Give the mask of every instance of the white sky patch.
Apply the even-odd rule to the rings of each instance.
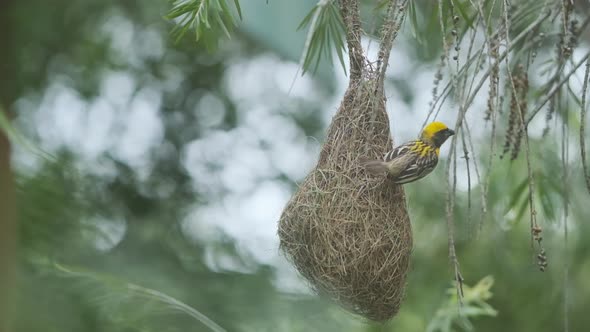
[[[300,140],[293,142],[278,142],[273,145],[271,152],[271,159],[275,167],[282,173],[295,180],[301,180],[310,172],[318,158],[319,154],[319,150],[313,144],[313,142],[308,142]],[[285,153],[285,151],[289,151],[289,153]]]
[[[227,157],[227,152],[231,145],[232,139],[228,133],[223,131],[212,131],[208,135],[201,139],[186,144],[182,152],[182,163],[184,167],[193,179],[195,190],[201,194],[209,196],[215,195],[220,191],[219,184],[220,183],[219,174],[223,159]]]
[[[256,268],[255,266],[250,266],[245,262],[238,257],[232,254],[226,252],[217,248],[211,246],[206,248],[205,249],[204,257],[205,263],[209,269],[215,272],[233,271],[243,273],[251,273],[255,272]]]
[[[220,175],[223,186],[236,193],[244,193],[252,190],[260,182],[276,173],[272,169],[265,153],[261,149],[251,145],[242,145],[238,144],[232,155],[231,159],[228,159],[223,168]]]
[[[54,83],[48,88],[40,106],[40,111],[35,114],[36,122],[40,124],[38,127],[38,134],[42,143],[42,147],[52,151],[64,145],[69,147],[76,151],[80,137],[84,134],[84,129],[81,124],[87,104],[76,91],[59,83]]]
[[[102,80],[99,97],[89,101],[82,98],[75,89],[68,87],[62,80],[57,79],[46,90],[37,111],[33,116],[41,148],[50,153],[64,146],[81,157],[83,171],[107,176],[113,176],[113,165],[97,162],[106,151],[112,152],[120,159],[147,176],[149,169],[149,151],[162,142],[163,127],[158,113],[161,101],[161,92],[155,89],[145,88],[135,94],[135,83],[130,74],[123,72],[106,72]],[[33,106],[28,104],[29,109]]]
[[[212,93],[207,92],[202,96],[201,96],[199,101],[195,108],[195,113],[197,121],[197,125],[203,130],[221,125],[223,121],[225,114],[225,106],[223,102],[219,97]]]
[[[162,69],[162,73],[163,77],[159,82],[164,91],[171,92],[177,90],[180,86],[184,79],[182,72],[180,69],[171,65],[163,65]]]
[[[107,217],[98,216],[82,222],[95,228],[88,235],[92,236],[94,241],[94,246],[101,251],[108,251],[117,245],[123,238],[127,226],[123,217],[105,218]]]
[[[292,98],[301,98],[307,100],[320,100],[321,96],[315,82],[310,75],[301,76],[301,72],[297,71],[298,65],[290,62],[286,62],[273,55],[265,54],[253,59],[245,60],[239,60],[230,66],[226,72],[224,79],[227,91],[233,100],[243,108],[247,109],[261,105],[262,100],[265,106],[275,105],[281,109],[281,103],[285,103]],[[285,97],[287,93],[289,98]]]
[[[186,217],[183,223],[184,230],[191,236],[198,240],[208,241],[215,237],[219,229],[236,240],[238,247],[254,257],[259,262],[265,264],[271,264],[278,259],[278,243],[277,230],[278,222],[282,208],[290,196],[290,192],[283,183],[276,181],[264,181],[249,193],[243,194],[229,194],[218,201],[208,205],[198,207]]]
[[[159,32],[150,27],[141,30],[137,33],[136,44],[137,52],[145,59],[158,59],[163,56],[165,51],[164,42]]]
[[[115,111],[112,106],[103,99],[98,99],[89,106],[85,117],[86,119],[84,125],[86,129],[85,134],[85,139],[78,141],[81,145],[81,152],[86,159],[90,161],[98,159],[103,152],[115,143],[112,138],[111,134],[113,125],[115,120]]]
[[[109,72],[104,73],[101,83],[101,95],[116,107],[124,107],[129,103],[136,88],[135,80],[131,74],[124,72]]]
[[[225,80],[228,92],[233,100],[240,105],[248,107],[253,104],[259,104],[261,98],[269,94],[269,88],[274,80],[273,70],[277,63],[268,56],[262,56],[254,60],[240,61],[229,67],[225,75]],[[246,105],[240,104],[243,102],[247,103]]]
[[[294,98],[312,99],[317,98],[318,89],[315,88],[316,82],[308,75],[301,76],[301,70],[299,70],[299,65],[294,63],[287,63],[283,62],[281,63],[275,64],[276,70],[273,71],[274,75],[273,80],[277,87],[282,93],[289,94],[289,97]],[[291,80],[285,79],[289,77],[293,78]]]
[[[143,88],[132,100],[125,118],[120,122],[125,124],[125,128],[114,149],[114,154],[120,159],[136,170],[141,177],[146,176],[149,171],[150,158],[149,153],[151,148],[161,142],[163,137],[163,126],[158,111],[160,106],[161,98],[160,92],[149,88]]]
[[[141,64],[139,51],[140,51],[135,42],[138,38],[145,38],[145,35],[143,35],[136,30],[132,21],[117,13],[109,13],[106,17],[103,25],[98,33],[110,38],[111,44],[111,49],[118,61],[123,61],[129,64],[137,66]]]

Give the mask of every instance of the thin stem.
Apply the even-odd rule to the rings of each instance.
[[[350,77],[351,81],[357,80],[361,78],[365,61],[364,52],[361,44],[360,19],[360,13],[358,4],[358,0],[339,0],[340,8],[346,28],[346,35],[350,64]]]
[[[586,113],[587,112],[586,105],[586,100],[589,81],[590,71],[590,58],[588,58],[586,62],[586,68],[584,77],[582,97],[581,103],[580,118],[580,137],[579,135],[580,145],[581,157],[583,173],[588,191],[590,194],[590,173],[588,173],[588,167],[586,157],[585,131]]]
[[[569,81],[569,79],[586,60],[590,58],[590,52],[587,52],[578,62],[574,64],[574,66],[571,71],[566,74],[549,92],[545,96],[537,106],[531,113],[525,123],[527,126],[532,121],[535,116],[543,107],[548,101],[554,97],[556,93],[560,90],[563,85]]]
[[[388,9],[385,21],[382,30],[381,43],[378,56],[378,65],[377,70],[380,71],[379,75],[381,82],[383,81],[388,64],[393,43],[403,22],[405,15],[405,8],[408,0],[402,0],[402,3],[398,5],[398,0],[391,0]]]
[[[467,169],[467,180],[468,184],[467,195],[467,214],[466,223],[469,231],[471,227],[471,193],[472,189],[471,178],[470,162],[469,151],[467,145],[466,139],[466,135],[462,130],[462,139],[463,157],[465,161]],[[468,122],[464,122],[464,126]]]
[[[516,37],[512,41],[509,45],[507,45],[506,49],[498,58],[498,62],[503,61],[517,44],[522,41],[528,36],[529,32],[538,27],[542,23],[549,17],[551,13],[547,12],[542,16],[532,23],[525,29]],[[473,102],[477,94],[491,73],[492,67],[490,67],[483,73],[479,82],[473,90],[473,92],[470,96],[466,103],[466,107],[469,107]],[[437,99],[434,104],[436,104],[450,92],[452,84],[453,83],[449,82]],[[468,69],[467,66],[463,66],[463,67],[457,75],[462,75]],[[471,57],[466,63],[470,63],[475,60],[479,53]]]
[[[521,107],[521,101],[517,99],[520,97],[516,90],[514,79],[509,64],[508,58],[506,58],[508,77],[512,94],[517,100],[516,105],[519,116],[519,123],[521,131],[523,132],[525,144],[525,153],[527,165],[528,181],[529,193],[528,197],[530,217],[531,241],[531,248],[534,260],[534,246],[533,237],[534,232],[533,230],[537,228],[536,216],[536,212],[534,208],[534,180],[530,158],[530,151],[528,135],[528,129],[524,121],[524,113]],[[506,33],[506,40],[508,44],[510,44],[510,40],[508,32],[508,9],[509,5],[507,0],[504,0],[504,18],[507,26]]]
[[[564,264],[563,287],[564,332],[569,332],[569,312],[568,301],[569,296],[568,292],[569,276],[568,229],[569,199],[569,172],[568,174],[569,167],[568,162],[569,156],[568,152],[569,140],[569,135],[567,129],[567,123],[569,119],[569,107],[565,107],[565,119],[562,123],[561,144],[561,153],[563,176],[563,191],[562,195],[563,199],[563,221],[564,243]]]

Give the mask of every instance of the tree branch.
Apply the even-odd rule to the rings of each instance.
[[[383,80],[388,63],[388,61],[394,41],[400,28],[404,18],[405,10],[404,10],[408,0],[402,0],[398,7],[398,0],[390,0],[387,11],[386,17],[382,29],[381,42],[378,57],[378,61],[377,70],[380,71],[380,79]]]
[[[346,37],[350,62],[350,79],[353,80],[360,79],[365,62],[364,51],[361,44],[361,28],[360,13],[358,4],[358,0],[339,0],[341,13],[342,13],[344,23],[346,27]]]
[[[586,159],[585,129],[586,115],[586,104],[587,90],[589,82],[590,70],[590,57],[586,61],[586,68],[584,77],[582,97],[581,101],[580,120],[580,130],[579,134],[581,158],[583,174],[586,184],[589,194],[590,192],[590,174],[588,171],[588,167]]]

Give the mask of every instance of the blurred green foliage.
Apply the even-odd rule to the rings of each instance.
[[[447,302],[437,311],[434,317],[430,322],[427,328],[427,332],[433,332],[438,331],[445,332],[449,332],[453,330],[453,324],[456,323],[464,330],[469,331],[473,331],[474,327],[469,319],[481,316],[496,316],[497,312],[486,302],[493,296],[490,290],[494,282],[492,276],[488,276],[480,280],[474,287],[462,286],[462,301],[460,304],[457,289],[454,284],[447,291],[449,298]]]

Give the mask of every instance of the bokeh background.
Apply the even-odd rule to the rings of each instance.
[[[63,0],[5,0],[0,3],[2,30],[0,49],[2,102],[12,117],[12,166],[15,185],[18,223],[14,291],[8,303],[15,331],[204,331],[224,329],[228,331],[443,331],[455,330],[500,331],[585,331],[590,325],[587,309],[590,305],[590,215],[577,146],[560,146],[564,136],[575,140],[580,118],[573,102],[570,113],[555,115],[549,123],[572,125],[544,134],[545,118],[531,123],[531,157],[537,186],[538,218],[544,229],[549,268],[542,274],[533,261],[526,205],[527,173],[524,157],[513,161],[495,157],[494,168],[479,170],[491,174],[485,218],[474,173],[467,179],[465,158],[457,158],[456,232],[457,250],[464,279],[472,301],[461,311],[453,300],[452,271],[448,258],[446,214],[447,180],[443,163],[426,179],[406,186],[414,234],[414,249],[404,305],[398,315],[385,326],[371,324],[312,294],[307,285],[278,251],[277,222],[286,201],[315,162],[329,122],[338,106],[348,80],[337,62],[324,61],[316,72],[302,76],[299,62],[307,32],[296,29],[315,1],[241,1],[243,19],[231,39],[221,38],[218,49],[211,53],[189,35],[176,43],[170,33],[174,23],[164,18],[171,5],[163,1]],[[415,138],[427,114],[441,49],[436,37],[418,42],[406,24],[393,49],[386,86],[392,131],[396,143]],[[473,157],[488,165],[490,124],[482,120],[486,99],[476,100],[469,118],[474,138]],[[457,110],[450,103],[443,108],[438,118],[453,124]],[[373,55],[378,45],[368,39],[363,42]],[[584,43],[573,57],[588,49]]]

